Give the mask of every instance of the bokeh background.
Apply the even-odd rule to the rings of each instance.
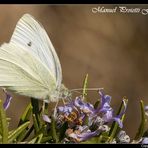
[[[140,112],[139,100],[142,99],[148,104],[148,34],[148,15],[129,13],[121,14],[123,13],[92,13],[92,7],[104,6],[106,8],[113,8],[120,5],[18,5],[12,4],[14,5],[0,5],[0,45],[4,42],[8,42],[18,20],[24,13],[28,13],[34,16],[44,26],[56,50],[61,62],[63,74],[63,82],[69,89],[81,87],[84,78],[87,72],[89,75],[89,87],[103,87],[106,93],[112,96],[112,101],[111,103],[114,109],[117,109],[120,104],[123,97],[126,96],[129,100],[128,108],[124,125],[124,128],[130,136],[134,137],[140,121]],[[13,98],[10,108],[7,111],[8,116],[12,118],[11,120],[10,127],[12,128],[17,125],[19,116],[21,115],[29,101],[30,101],[28,97],[24,97],[12,94]],[[92,103],[98,98],[98,94],[95,92],[89,92],[89,98]],[[125,5],[130,8],[148,8],[148,5]],[[4,96],[1,90],[1,97],[3,100]]]

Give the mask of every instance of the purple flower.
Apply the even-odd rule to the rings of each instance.
[[[66,104],[63,106],[59,106],[57,110],[58,110],[59,117],[57,118],[62,119],[63,119],[69,123],[69,127],[72,127],[76,125],[82,125],[88,116],[92,116],[94,115],[96,111],[93,106],[92,104],[81,101],[83,100],[79,97],[76,97],[76,99],[67,104]]]
[[[51,123],[51,119],[46,115],[44,115],[46,114],[42,115],[43,120],[48,123]]]
[[[130,138],[126,133],[125,131],[121,130],[118,134],[117,136],[119,143],[129,143],[130,142]]]
[[[108,132],[110,130],[109,126],[105,125],[101,125],[101,127],[100,125],[98,129],[101,131],[106,132]]]
[[[119,115],[115,116],[114,113],[114,111],[110,105],[111,100],[111,96],[107,95],[105,95],[103,91],[100,90],[99,93],[101,97],[100,106],[97,108],[93,108],[95,107],[91,104],[87,102],[83,101],[81,97],[76,97],[75,99],[68,103],[63,106],[59,106],[57,109],[57,119],[56,119],[58,126],[60,123],[59,129],[66,121],[68,124],[68,128],[66,131],[67,138],[71,140],[69,141],[78,142],[87,140],[90,138],[96,136],[102,132],[108,132],[110,128],[109,128],[107,124],[111,122],[116,121],[120,127],[121,129],[123,126],[123,124],[121,119],[123,114],[125,113],[126,107],[127,106],[124,100],[123,99],[124,107],[124,108]]]
[[[111,110],[110,104],[111,100],[111,96],[107,95],[106,96],[102,90],[99,90],[99,93],[101,97],[101,104],[99,112],[105,112],[109,110]]]
[[[81,98],[79,97],[77,97],[74,102],[74,105],[78,108],[85,113],[89,114],[92,113],[92,114],[97,110],[95,110],[93,105],[92,104],[83,102]]]
[[[70,139],[71,137],[71,140],[75,142],[79,142],[88,140],[88,139],[93,137],[97,135],[97,133],[98,135],[100,131],[98,130],[91,132],[92,131],[88,129],[90,128],[86,126],[78,126],[76,130],[70,129],[69,128],[66,132],[66,134]]]
[[[148,137],[143,137],[142,144],[148,144]]]
[[[88,120],[88,124],[89,126],[93,125],[97,123],[96,120],[98,116],[102,118],[101,119],[104,121],[101,123],[108,123],[114,121],[116,121],[119,125],[121,129],[123,126],[121,119],[122,116],[125,112],[126,108],[126,104],[124,101],[124,105],[125,107],[122,111],[118,116],[114,116],[114,112],[110,105],[111,100],[111,96],[107,95],[106,96],[102,90],[99,90],[99,93],[101,97],[101,101],[100,106],[99,108],[95,109],[93,105],[89,103],[83,101],[80,97],[76,97],[76,99],[67,104],[63,106],[58,107],[58,111],[60,115],[60,118],[65,119],[66,122],[67,120],[70,126],[71,127],[77,125],[83,125],[83,124],[86,119]],[[97,127],[98,127],[102,124],[98,124]]]
[[[148,117],[148,106],[145,106],[144,110],[145,108],[145,113]]]
[[[107,111],[102,115],[102,119],[106,122],[108,122],[113,119],[113,109]]]
[[[10,94],[9,95],[5,89],[3,89],[4,92],[6,97],[5,100],[5,102],[3,104],[4,110],[7,110],[10,105],[10,104],[12,97]]]
[[[126,110],[127,106],[124,100],[123,99],[124,104],[124,108],[122,112],[118,115],[117,116],[113,116],[113,110],[109,111],[107,111],[105,115],[104,114],[103,119],[104,117],[107,122],[116,121],[121,129],[122,127],[123,129],[123,124],[121,120],[122,117]]]
[[[116,121],[119,125],[120,128],[124,127],[123,126],[123,124],[121,120],[122,115],[125,113],[127,106],[124,100],[123,101],[124,105],[124,109],[122,111],[118,116],[114,116],[114,112],[112,108],[110,107],[111,97],[109,95],[105,95],[103,91],[100,90],[99,93],[101,97],[101,105],[99,109],[99,112],[102,113],[102,119],[106,122]]]
[[[121,120],[122,116],[124,115],[127,108],[127,104],[126,104],[125,100],[123,100],[124,106],[124,108],[120,114],[115,117],[113,117],[113,120],[117,122],[119,125],[121,129],[123,126],[123,124]]]
[[[64,106],[59,106],[58,108],[58,112],[68,115],[72,112],[73,109],[72,106],[70,106],[69,104]]]
[[[123,124],[120,118],[122,117],[118,116],[117,117],[113,117],[112,120],[116,121],[121,129],[122,127],[123,129]]]

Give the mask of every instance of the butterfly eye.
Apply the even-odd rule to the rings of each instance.
[[[31,41],[27,44],[30,48],[32,44],[32,42]]]

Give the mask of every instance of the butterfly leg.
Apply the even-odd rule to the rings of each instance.
[[[57,108],[59,101],[57,101],[55,107],[54,106],[54,111],[53,116],[56,117],[57,112]]]

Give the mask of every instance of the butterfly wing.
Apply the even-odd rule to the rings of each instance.
[[[62,73],[61,66],[59,60],[59,59],[51,42],[45,30],[42,25],[37,22],[31,15],[27,14],[25,14],[18,22],[15,29],[10,41],[10,42],[15,44],[17,45],[19,44],[23,46],[27,49],[33,51],[36,55],[49,69],[53,75],[56,79],[56,86],[59,87],[60,87],[62,79]]]
[[[5,42],[0,48],[0,86],[5,87],[5,88],[13,91],[22,95],[24,95],[40,99],[44,99],[56,89],[56,80],[55,78],[45,64],[43,64],[33,52],[26,49],[27,48],[22,48],[25,46],[17,45],[12,43],[6,44]]]

